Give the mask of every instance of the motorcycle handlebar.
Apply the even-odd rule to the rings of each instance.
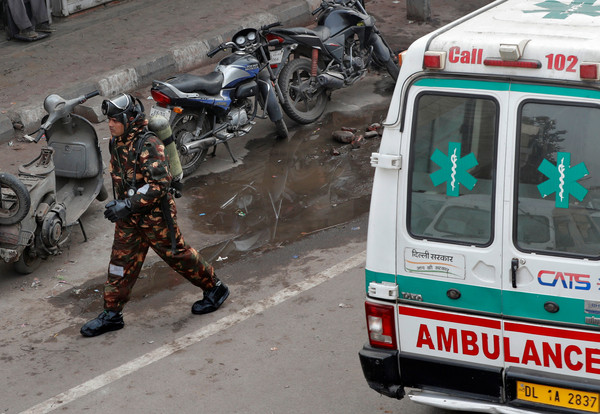
[[[210,59],[211,58],[215,55],[222,49],[222,45],[219,45],[218,47],[208,52],[207,55]]]
[[[92,92],[85,95],[82,103],[93,97],[101,95],[99,90],[96,90]]]
[[[42,128],[41,127],[38,134],[35,138],[34,142],[37,143],[38,143],[45,134],[46,131]]]
[[[269,30],[269,29],[275,27],[283,25],[280,23],[282,22],[276,22],[274,23],[262,26],[260,29],[260,31],[264,31]]]
[[[321,4],[318,8],[311,12],[311,15],[315,15],[319,13],[323,10],[323,4]]]
[[[225,42],[227,43],[223,43],[216,48],[208,52],[207,55],[210,59],[211,58],[217,53],[222,50],[224,50],[230,47],[233,49],[234,47],[239,50],[241,50],[239,46],[233,42]]]

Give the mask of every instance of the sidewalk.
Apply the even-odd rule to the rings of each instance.
[[[13,122],[20,122],[28,133],[38,128],[40,119],[45,113],[42,108],[43,99],[50,93],[57,93],[67,99],[98,89],[103,96],[111,96],[121,92],[129,91],[172,74],[189,70],[209,62],[206,52],[232,36],[241,27],[255,27],[278,21],[286,25],[305,25],[311,22],[310,11],[318,6],[319,0],[203,0],[199,1],[179,0],[119,0],[63,18],[54,18],[53,26],[56,31],[48,38],[35,42],[8,41],[0,34],[0,142],[13,138]]]
[[[22,123],[25,132],[30,133],[38,128],[44,113],[42,102],[49,93],[57,93],[66,98],[72,98],[97,89],[106,97],[148,86],[153,79],[163,79],[175,73],[187,71],[208,64],[215,65],[220,56],[208,60],[206,53],[221,42],[227,40],[241,27],[256,27],[277,21],[286,26],[301,26],[313,24],[314,20],[310,13],[320,4],[319,0],[147,0],[118,0],[63,18],[54,18],[53,27],[57,30],[48,38],[35,42],[8,41],[0,34],[0,143],[19,137],[24,131],[13,130],[13,123]],[[490,0],[431,0],[432,19],[430,23],[418,24],[406,20],[406,0],[366,0],[366,9],[376,17],[379,29],[395,51],[404,50],[417,38],[490,2]],[[91,106],[92,122],[100,121],[98,108],[102,98],[98,97],[87,102]]]

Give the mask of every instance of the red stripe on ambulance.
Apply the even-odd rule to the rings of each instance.
[[[441,312],[421,308],[399,307],[400,321],[400,330],[410,327],[413,334],[408,335],[404,334],[401,340],[403,351],[443,357],[458,356],[463,360],[494,365],[515,365],[544,368],[556,372],[600,375],[600,349],[596,346],[600,341],[600,334],[556,328],[536,326],[510,322],[504,322],[504,337],[502,334],[501,321],[492,319]]]
[[[422,318],[432,319],[442,321],[466,324],[496,329],[501,329],[501,322],[497,320],[462,315],[450,313],[443,313],[426,309],[418,308],[399,307],[399,313],[402,315],[412,316]]]

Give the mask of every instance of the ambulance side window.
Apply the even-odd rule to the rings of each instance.
[[[519,117],[517,167],[517,199],[513,232],[515,245],[521,250],[566,255],[596,257],[600,256],[600,144],[600,108],[569,103],[554,103],[529,101],[522,104],[519,109]]]
[[[498,109],[497,101],[489,98],[476,96],[423,93],[417,97],[414,116],[411,146],[409,205],[407,221],[409,231],[414,237],[451,242],[486,245],[491,243],[493,238],[493,211]]]

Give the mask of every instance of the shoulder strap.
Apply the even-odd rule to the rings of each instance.
[[[136,141],[135,146],[136,160],[139,155],[140,154],[145,143],[150,136],[155,136],[157,135],[148,130],[145,130],[138,138]]]
[[[132,183],[132,187],[135,187],[135,182],[137,174],[138,158],[141,152],[143,147],[147,140],[151,136],[155,136],[154,133],[145,129],[142,134],[138,137],[134,145],[135,153],[135,157],[133,174]]]

